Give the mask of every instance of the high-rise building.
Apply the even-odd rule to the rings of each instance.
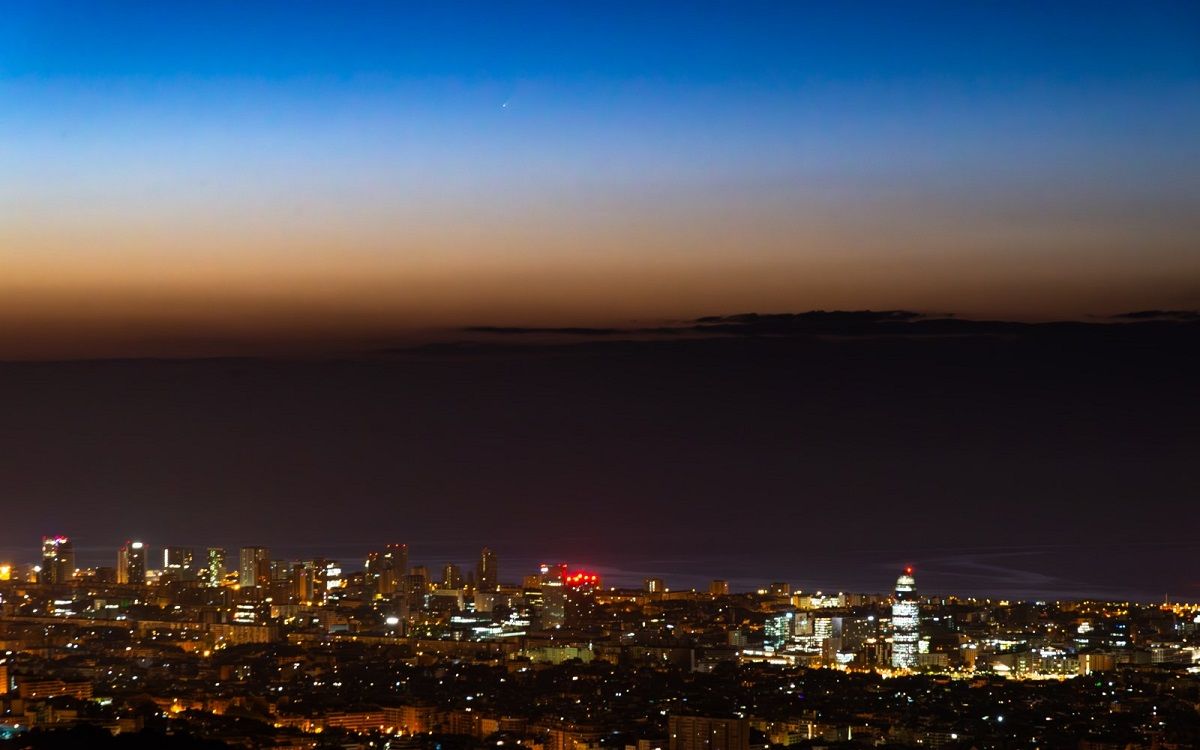
[[[243,588],[270,585],[270,560],[268,548],[259,546],[241,547],[239,557],[239,585]]]
[[[662,593],[666,591],[665,581],[661,578],[652,577],[644,579],[644,590],[648,593]]]
[[[540,587],[540,601],[537,620],[540,627],[544,629],[550,629],[559,628],[566,624],[567,606],[567,591],[562,579],[558,577],[543,577]]]
[[[292,569],[289,561],[280,559],[275,559],[270,562],[270,580],[272,584],[287,584],[291,582]]]
[[[117,571],[117,582],[140,585],[145,583],[146,570],[145,559],[146,547],[141,541],[128,541],[118,550]]]
[[[601,584],[599,575],[593,572],[581,571],[563,573],[563,582],[566,592],[564,625],[571,627],[580,627],[596,616],[597,608],[595,595]]]
[[[463,578],[460,570],[458,566],[452,563],[449,563],[444,566],[441,584],[442,589],[458,589],[463,587]]]
[[[313,602],[317,593],[317,589],[315,580],[317,567],[315,561],[306,561],[293,564],[293,591],[296,598],[301,604],[309,604]]]
[[[898,669],[911,669],[916,667],[918,662],[919,634],[919,608],[912,568],[908,567],[897,580],[892,609],[892,667]]]
[[[66,536],[42,537],[42,562],[39,580],[44,583],[57,584],[65,583],[73,578],[75,574],[75,556],[72,543]]]
[[[227,555],[225,549],[221,548],[208,548],[206,551],[206,562],[204,570],[204,580],[205,584],[211,587],[217,587],[221,586],[225,576]]]
[[[719,579],[715,579],[711,581],[709,588],[709,594],[713,596],[723,596],[728,595],[730,591],[728,581]]]
[[[366,565],[366,581],[369,587],[380,597],[390,597],[396,593],[404,576],[408,573],[408,549],[406,544],[400,543],[387,544],[384,552],[372,552],[368,554]]]
[[[402,579],[408,573],[409,563],[409,553],[407,544],[401,543],[388,544],[385,550],[385,575],[380,589],[388,595],[396,593],[400,589]]]
[[[428,599],[430,590],[428,572],[426,566],[413,566],[410,573],[400,578],[399,590],[408,606],[412,611],[424,608]]]
[[[668,750],[748,750],[750,746],[749,739],[750,720],[746,718],[713,718],[693,716],[680,716],[672,714],[668,718]]]
[[[477,568],[476,578],[478,590],[482,592],[495,592],[498,588],[498,567],[495,553],[491,549],[484,547],[481,552]]]
[[[163,573],[178,581],[190,581],[195,580],[194,555],[194,550],[190,548],[178,547],[163,547]]]
[[[344,584],[342,568],[336,561],[320,558],[294,563],[289,578],[289,583],[295,596],[301,603],[319,605],[337,597],[337,592]]]
[[[364,567],[364,582],[371,592],[377,594],[381,594],[381,583],[383,574],[384,560],[384,553],[377,551],[370,551],[367,555]]]
[[[764,646],[776,651],[782,650],[792,637],[793,627],[795,616],[794,612],[781,612],[767,617],[764,624]]]

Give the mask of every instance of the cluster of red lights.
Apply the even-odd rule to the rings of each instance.
[[[599,574],[583,571],[577,571],[572,573],[564,572],[563,577],[563,581],[565,585],[573,587],[588,586],[586,585],[599,586]]]

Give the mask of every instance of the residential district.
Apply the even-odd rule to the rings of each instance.
[[[513,580],[501,579],[498,555],[484,548],[473,567],[414,565],[404,544],[385,545],[352,571],[331,560],[284,561],[257,545],[236,551],[166,547],[155,551],[135,540],[120,546],[112,567],[78,568],[70,538],[45,537],[38,565],[0,565],[0,747],[95,747],[141,737],[141,747],[380,748],[463,750],[518,745],[524,750],[754,750],[771,747],[1014,748],[1200,748],[1200,605],[1089,601],[1012,601],[920,595],[912,569],[904,569],[888,594],[801,592],[780,581],[746,592],[714,580],[706,590],[675,590],[651,577],[638,589],[606,587],[595,572],[545,564]]]

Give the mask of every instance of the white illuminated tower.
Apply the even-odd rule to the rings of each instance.
[[[892,607],[892,667],[896,669],[911,669],[916,667],[918,658],[919,628],[919,607],[916,597],[915,579],[912,574],[912,568],[908,567],[898,579],[896,584],[894,601]]]

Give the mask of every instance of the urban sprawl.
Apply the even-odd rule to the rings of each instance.
[[[674,590],[661,578],[647,578],[641,588],[608,588],[596,573],[562,564],[544,565],[502,580],[497,554],[485,548],[472,566],[413,564],[405,544],[386,544],[352,569],[328,559],[279,560],[261,545],[236,550],[165,547],[154,551],[138,540],[122,544],[111,567],[78,568],[70,538],[45,537],[39,564],[0,564],[0,747],[39,738],[160,736],[163,748],[184,738],[207,747],[462,750],[518,745],[524,750],[755,750],[768,747],[1071,748],[1090,750],[1200,747],[1200,605],[1096,601],[1015,601],[920,594],[913,569],[904,569],[889,594],[807,593],[780,581],[743,593],[716,579],[706,590]]]

